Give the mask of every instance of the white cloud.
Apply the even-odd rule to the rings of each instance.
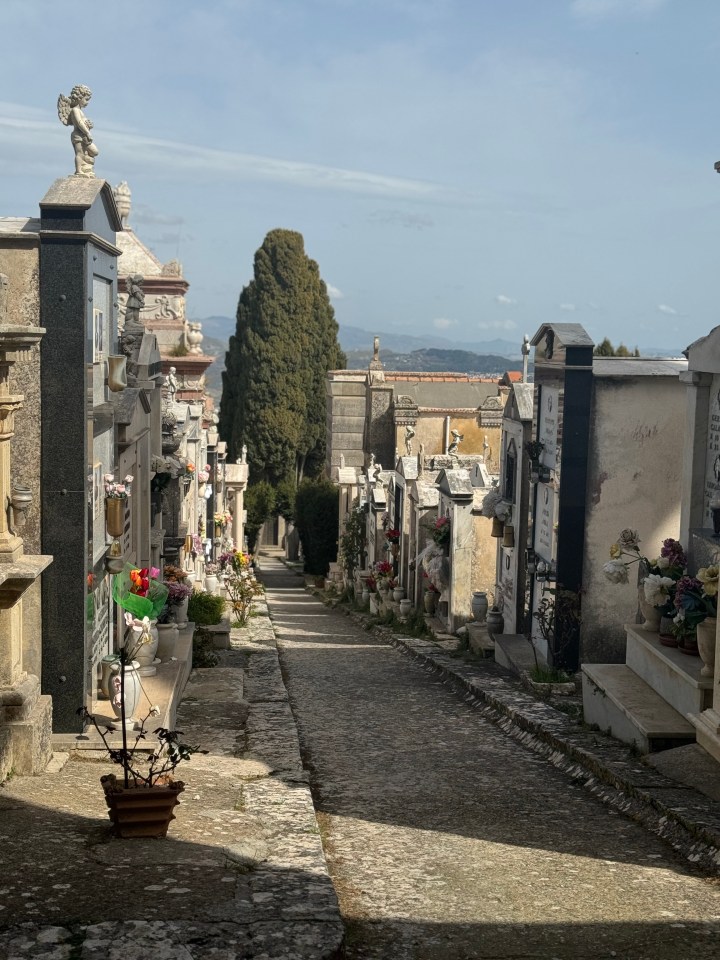
[[[580,19],[593,20],[601,20],[615,16],[644,16],[652,14],[667,4],[670,0],[572,0],[570,7],[571,13]]]
[[[658,311],[665,314],[675,316],[673,315],[677,315],[677,311],[672,307],[666,304],[659,304],[657,307]]]
[[[343,292],[338,288],[330,283],[326,283],[327,293],[331,300],[339,300],[344,298]]]
[[[482,330],[504,330],[509,331],[517,329],[517,324],[511,320],[494,320],[492,321],[480,321],[478,324],[478,328]]]
[[[386,224],[395,224],[410,229],[420,230],[434,226],[434,222],[431,218],[427,216],[389,209],[390,210],[377,210],[372,212],[368,217],[368,221]]]
[[[457,320],[442,317],[440,318],[435,318],[432,322],[434,327],[439,330],[445,330],[452,326],[457,325]]]
[[[513,298],[507,296],[503,294],[500,294],[495,297],[495,301],[500,304],[505,305],[513,305],[517,304],[517,300]]]
[[[577,308],[574,303],[565,302],[559,304],[559,309],[563,311],[570,312],[574,312]]]
[[[458,191],[436,183],[306,162],[210,148],[201,145],[147,137],[131,131],[117,132],[106,129],[102,138],[104,162],[132,172],[140,165],[145,173],[150,168],[163,170],[163,176],[180,177],[224,178],[229,180],[282,182],[301,187],[429,201],[460,199]],[[22,105],[0,101],[0,148],[20,144],[26,149],[29,139],[37,146],[56,151],[59,143],[56,121],[29,118],[23,120],[20,115]],[[29,114],[41,115],[39,111],[28,109]]]

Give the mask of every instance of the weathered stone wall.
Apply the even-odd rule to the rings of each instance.
[[[602,566],[609,558],[609,547],[623,528],[630,527],[640,532],[642,554],[652,559],[659,554],[663,539],[679,536],[682,465],[682,447],[677,440],[683,436],[685,412],[685,387],[676,376],[647,376],[623,379],[595,378],[590,440],[582,605],[581,662],[625,662],[624,623],[634,622],[637,608],[637,585],[633,566],[629,585],[610,584],[603,575]]]
[[[365,428],[366,402],[365,374],[356,372],[340,373],[331,372],[326,383],[327,413],[326,444],[326,472],[331,476],[333,467],[339,467],[342,454],[346,466],[355,466],[360,467],[364,465],[363,441]]]

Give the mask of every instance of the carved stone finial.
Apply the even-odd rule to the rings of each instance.
[[[380,359],[380,338],[375,335],[373,343],[373,361],[378,362]]]
[[[526,383],[528,378],[528,359],[530,351],[530,343],[528,335],[525,333],[521,349],[523,361],[522,383]]]
[[[162,276],[182,277],[183,268],[181,262],[177,259],[172,259],[163,265],[161,272]]]
[[[188,326],[187,340],[189,344],[189,353],[197,355],[203,354],[201,345],[203,338],[201,330],[202,325],[198,322],[191,322]]]
[[[91,133],[94,124],[85,116],[83,110],[87,105],[92,96],[92,91],[87,86],[77,85],[72,88],[69,98],[60,93],[58,98],[57,107],[59,119],[64,125],[72,127],[71,140],[75,153],[75,176],[94,177],[94,164],[99,152]]]
[[[6,322],[8,308],[9,294],[9,278],[5,275],[0,273],[0,326]]]
[[[113,192],[123,228],[127,228],[129,224],[129,217],[131,209],[131,191],[126,181],[123,181],[114,188]]]

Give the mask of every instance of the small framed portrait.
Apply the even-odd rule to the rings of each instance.
[[[105,327],[105,316],[103,311],[98,309],[94,309],[93,314],[93,348],[94,354],[93,358],[94,362],[101,362],[106,356]]]
[[[104,499],[104,484],[103,467],[102,463],[97,463],[93,465],[93,515],[96,519],[102,516]]]

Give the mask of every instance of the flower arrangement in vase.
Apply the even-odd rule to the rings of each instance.
[[[718,585],[718,566],[699,569],[696,577],[684,576],[677,582],[673,601],[676,612],[673,631],[678,640],[678,647],[684,653],[699,654],[697,638],[698,628],[707,620],[717,620]],[[712,634],[714,639],[715,630],[713,625]]]
[[[610,560],[603,565],[603,573],[611,583],[620,584],[629,583],[629,568],[634,564],[638,564],[638,599],[645,622],[644,628],[656,633],[663,616],[674,616],[673,605],[677,585],[683,576],[687,562],[683,546],[672,537],[664,540],[658,557],[649,559],[640,553],[640,539],[637,531],[625,527],[610,548]]]
[[[394,572],[393,565],[387,561],[378,561],[374,567],[374,573],[377,584],[377,589],[379,593],[387,592],[390,588],[389,584]]]
[[[432,532],[432,540],[439,546],[444,547],[448,545],[450,541],[451,531],[451,525],[450,518],[446,516],[442,516],[435,521]]]

